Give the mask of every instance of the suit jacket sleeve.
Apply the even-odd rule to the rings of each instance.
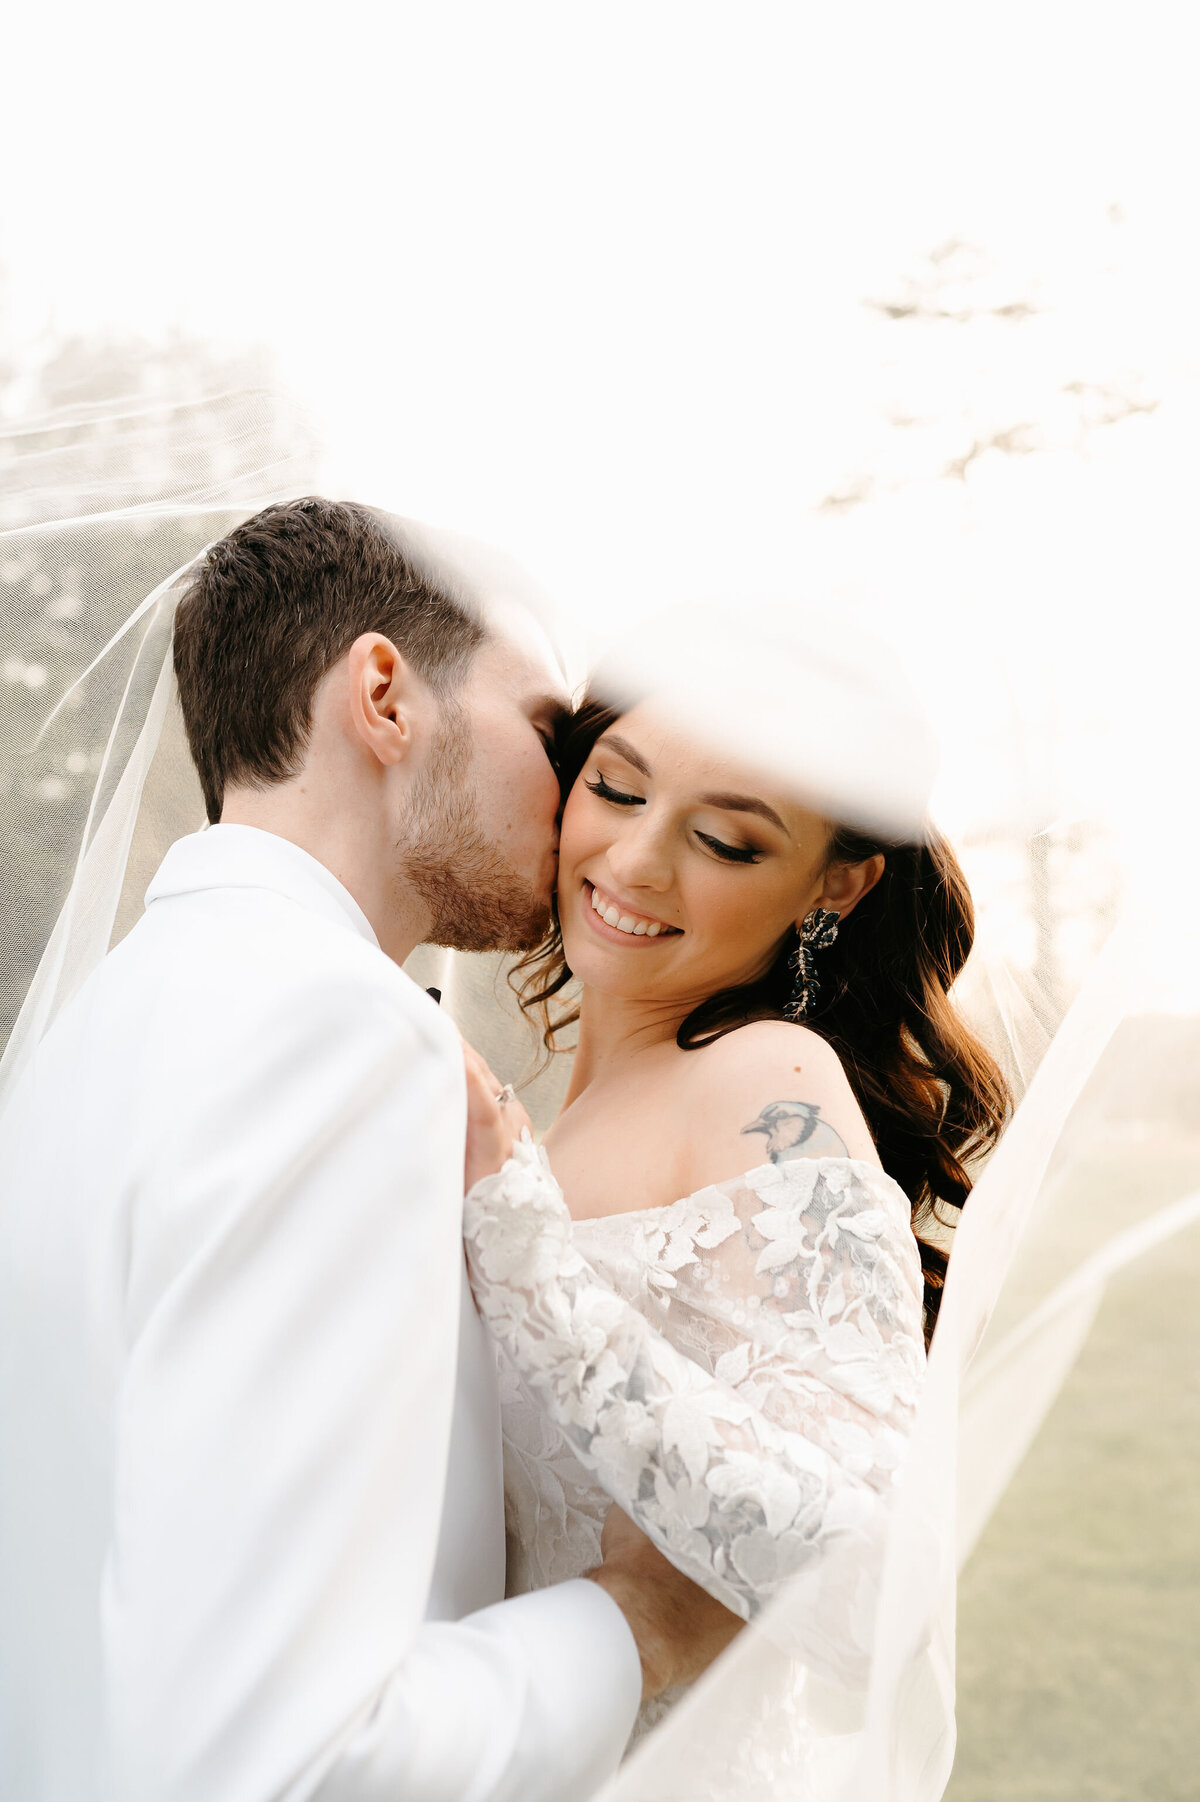
[[[140,1148],[127,1280],[127,1354],[117,1430],[117,1528],[105,1578],[101,1624],[108,1689],[105,1756],[117,1802],[301,1802],[563,1802],[583,1797],[614,1768],[636,1713],[641,1677],[632,1636],[611,1599],[587,1581],[491,1607],[456,1624],[424,1622],[439,1526],[453,1396],[461,1270],[462,1075],[454,1036],[385,988],[338,973],[242,1016],[238,1046],[219,1057],[194,1049],[205,1101],[167,1110]]]

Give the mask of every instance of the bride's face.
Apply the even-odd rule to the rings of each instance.
[[[722,988],[752,981],[766,972],[788,931],[816,904],[848,911],[847,871],[826,869],[829,823],[722,758],[706,755],[659,720],[644,706],[622,715],[598,740],[566,802],[561,828],[558,903],[567,963],[586,987],[632,999],[652,1000],[685,1012]]]

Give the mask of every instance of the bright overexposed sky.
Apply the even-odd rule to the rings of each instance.
[[[54,331],[193,332],[220,346],[265,345],[329,447],[328,485],[506,544],[603,636],[631,632],[656,601],[697,596],[737,609],[759,593],[877,607],[901,641],[951,742],[975,745],[945,769],[941,805],[951,820],[978,812],[980,771],[1011,707],[1055,706],[1062,721],[1049,763],[1022,778],[1034,814],[1091,805],[1127,773],[1131,748],[1181,708],[1194,589],[1187,517],[1200,406],[1193,189],[1198,147],[1190,64],[1176,3],[1056,5],[701,3],[292,5],[218,2],[203,8],[30,6],[6,29],[0,232],[12,340],[29,360]],[[863,302],[894,297],[953,239],[976,248],[975,304],[1036,306],[1024,323],[890,322]],[[1153,409],[1081,436],[1071,382],[1151,399]],[[981,454],[961,482],[932,479],[975,435],[1033,424],[1036,455]],[[867,473],[873,499],[841,514],[813,510]],[[1186,734],[1157,759],[1183,757]]]

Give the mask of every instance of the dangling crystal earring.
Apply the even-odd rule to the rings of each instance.
[[[794,973],[793,987],[784,1008],[784,1018],[794,1022],[802,1020],[815,1006],[820,987],[815,971],[815,952],[829,948],[837,939],[840,914],[817,906],[806,916],[798,932],[796,945],[789,959],[789,966]]]

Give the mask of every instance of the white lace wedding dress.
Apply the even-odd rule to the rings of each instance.
[[[901,1470],[924,1370],[921,1273],[908,1200],[896,1184],[871,1164],[835,1157],[770,1164],[661,1208],[572,1222],[544,1152],[525,1138],[501,1171],[471,1189],[464,1212],[468,1262],[476,1300],[500,1347],[510,1594],[577,1576],[599,1560],[601,1524],[615,1499],[675,1564],[741,1617],[752,1618],[784,1580],[803,1570],[813,1583],[800,1654],[827,1680],[855,1685],[870,1646],[876,1569],[888,1499]],[[638,1733],[660,1717],[670,1697],[643,1711]]]

